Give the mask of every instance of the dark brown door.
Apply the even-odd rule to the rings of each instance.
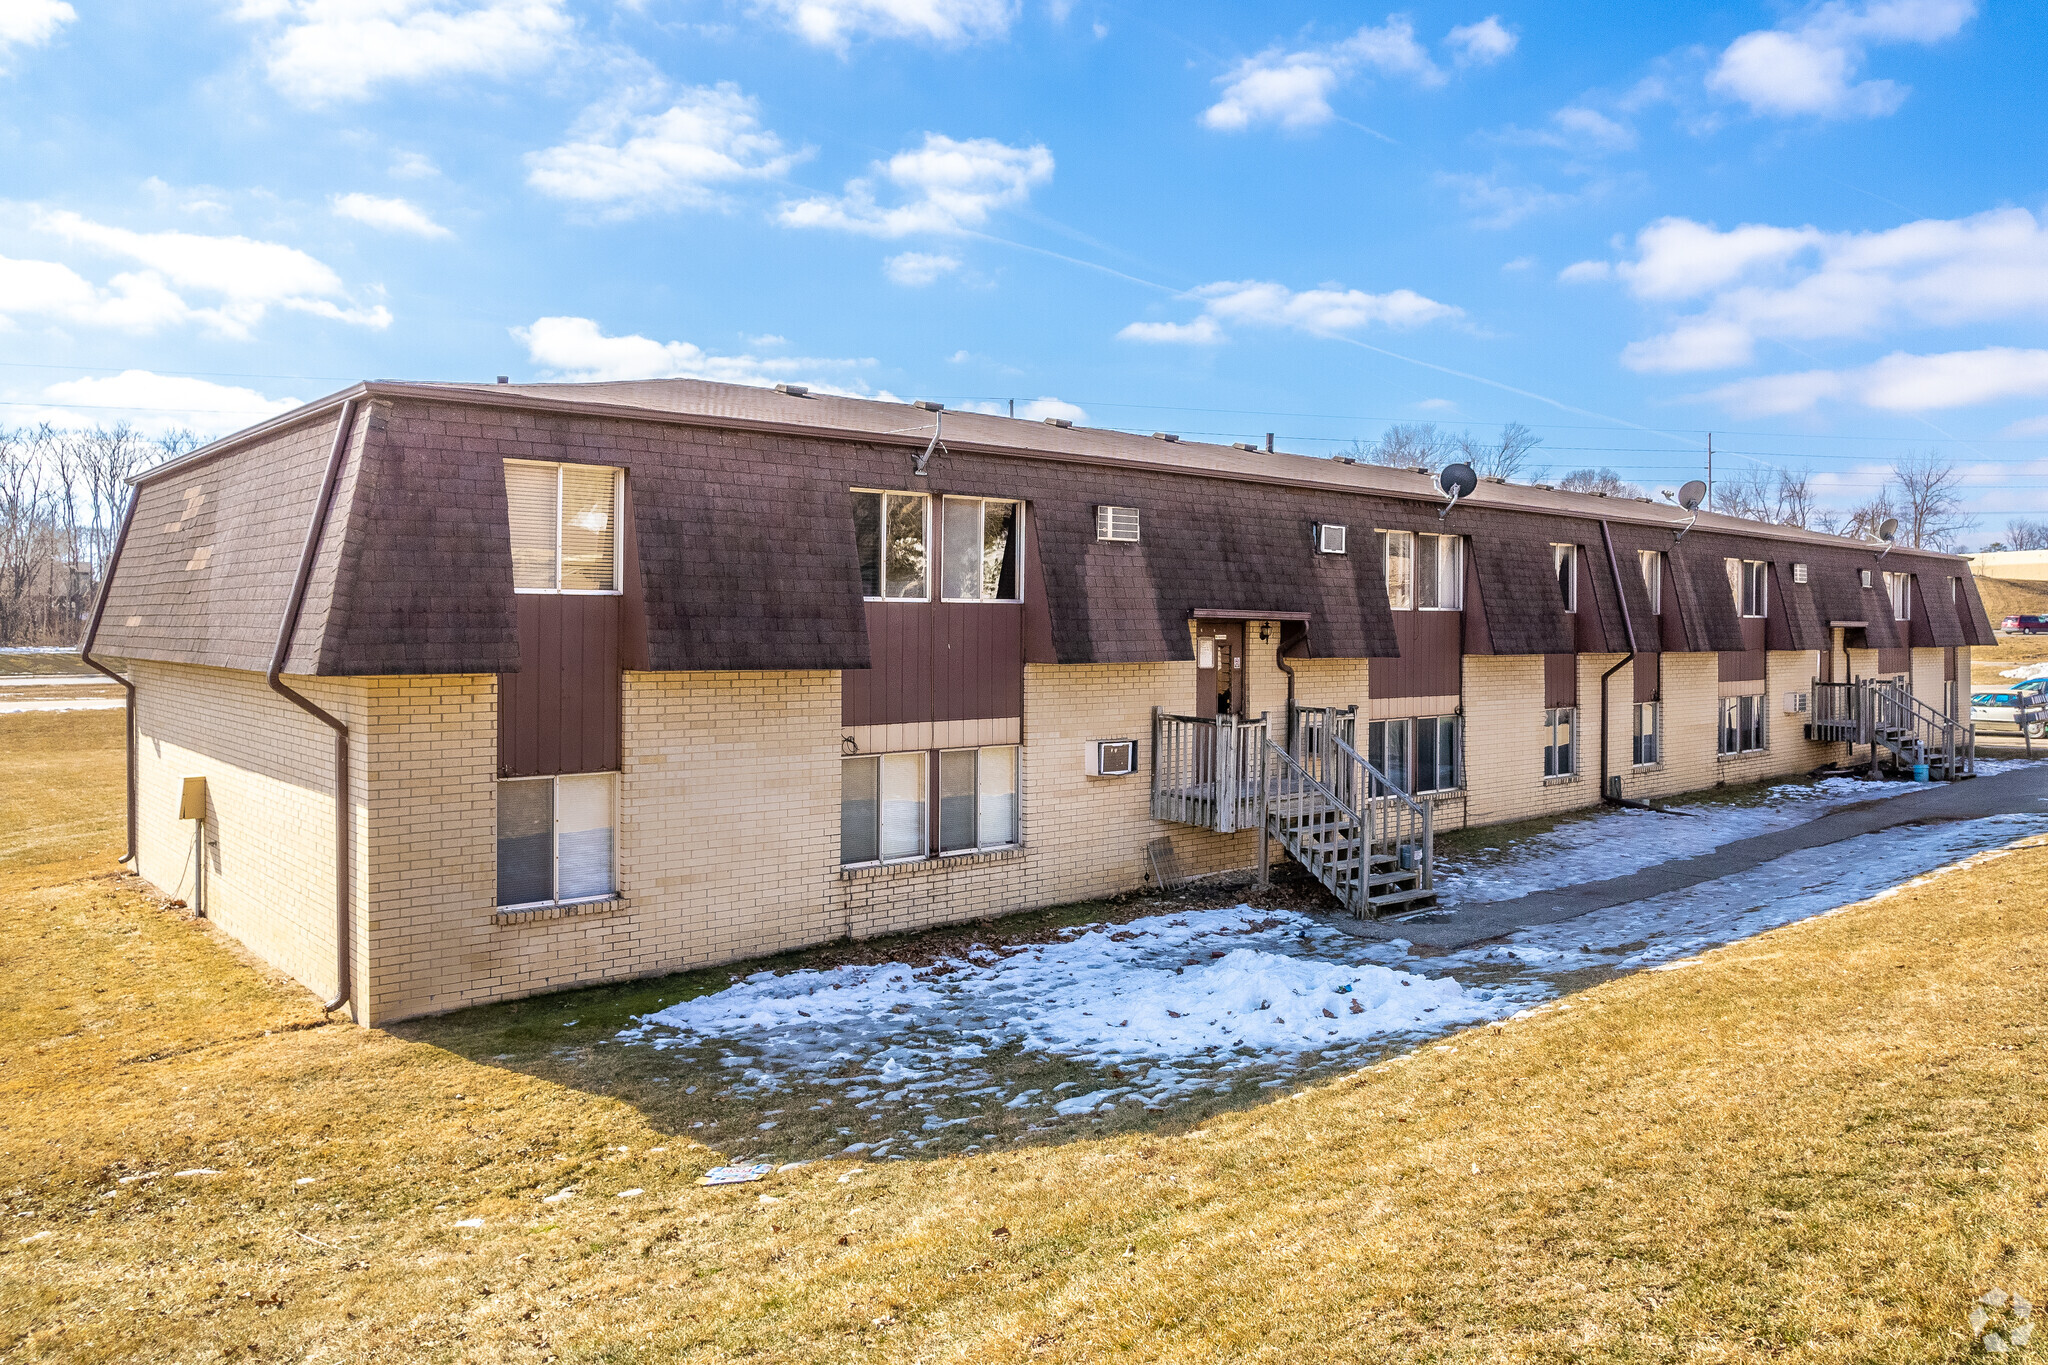
[[[1198,629],[1196,638],[1197,670],[1196,715],[1206,718],[1228,715],[1242,719],[1247,715],[1249,699],[1246,694],[1244,656],[1244,627],[1242,623],[1213,624],[1204,622]]]

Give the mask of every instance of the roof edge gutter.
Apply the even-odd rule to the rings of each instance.
[[[346,389],[291,410],[278,416],[220,439],[128,477],[127,482],[132,486],[137,487],[228,453],[284,429],[305,424],[345,405],[357,403],[371,392],[371,382],[361,382]]]
[[[120,684],[125,691],[126,825],[126,852],[119,861],[129,865],[131,872],[137,868],[137,776],[136,689],[132,679],[114,670],[93,656],[93,649],[109,598],[113,579],[129,536],[139,499],[139,489],[131,488],[114,544],[102,578],[80,651],[81,660],[93,669]]]
[[[325,1012],[351,1005],[351,1016],[360,1022],[360,1011],[353,1007],[352,948],[351,824],[349,798],[349,731],[346,724],[280,680],[299,623],[312,572],[342,468],[345,464],[358,408],[357,396],[342,399],[333,443],[266,678],[270,688],[330,728],[335,736],[335,841],[336,996],[322,1005]]]

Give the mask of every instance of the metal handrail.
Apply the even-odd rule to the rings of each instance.
[[[1269,822],[1274,814],[1281,817],[1277,823],[1292,854],[1327,888],[1332,887],[1335,867],[1348,860],[1357,871],[1343,895],[1346,909],[1357,916],[1363,909],[1369,895],[1367,821],[1332,789],[1316,779],[1293,753],[1269,740],[1266,747],[1268,761],[1280,766],[1279,778],[1266,784],[1266,806]],[[1313,845],[1300,836],[1305,817],[1327,813],[1342,817],[1350,831],[1338,844]]]

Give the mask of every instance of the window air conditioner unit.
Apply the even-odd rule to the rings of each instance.
[[[1805,692],[1789,692],[1784,695],[1783,705],[1786,714],[1803,714],[1808,712],[1810,708],[1809,694]]]
[[[1140,541],[1140,509],[1102,505],[1096,508],[1098,541],[1136,542]]]
[[[1085,751],[1086,776],[1122,776],[1134,774],[1137,770],[1136,759],[1137,743],[1132,739],[1094,741],[1088,744]]]
[[[1341,555],[1346,554],[1347,529],[1344,525],[1325,523],[1314,523],[1316,549],[1319,554]]]

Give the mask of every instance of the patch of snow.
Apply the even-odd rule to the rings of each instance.
[[[636,1197],[646,1192],[642,1188],[637,1187],[619,1191],[616,1197],[623,1198]]]
[[[952,959],[921,970],[898,963],[752,975],[724,990],[651,1013],[620,1037],[661,1047],[717,1045],[743,1077],[740,1093],[773,1093],[796,1079],[819,1085],[887,1084],[889,1102],[955,1099],[968,1088],[987,1094],[988,1074],[977,1069],[989,1050],[1008,1048],[1102,1065],[1173,1064],[1145,1089],[1154,1103],[1213,1087],[1220,1075],[1306,1052],[1352,1051],[1393,1034],[1418,1034],[1491,1017],[1494,1005],[1448,978],[1394,970],[1370,961],[1399,951],[1354,939],[1302,914],[1265,915],[1241,907],[1164,915],[1070,932],[1061,939],[978,962]],[[1057,1102],[1058,1113],[1080,1114],[1104,1102],[1100,1092]]]
[[[1544,833],[1475,854],[1437,857],[1435,876],[1440,906],[1512,899],[1521,895],[1618,877],[1661,863],[1701,855],[1732,841],[1799,826],[1841,807],[1925,789],[1910,783],[1875,782],[1841,777],[1776,785],[1765,791],[1754,805],[1710,803],[1670,808],[1690,814],[1656,813],[1623,808],[1569,820]]]
[[[25,700],[0,700],[0,714],[10,714],[117,709],[125,707],[125,698],[41,698]]]
[[[174,1172],[174,1177],[188,1177],[211,1176],[221,1174],[221,1171],[209,1168],[193,1168]]]
[[[484,1224],[484,1220],[479,1217],[456,1221],[454,1226],[458,1228],[481,1228]]]

